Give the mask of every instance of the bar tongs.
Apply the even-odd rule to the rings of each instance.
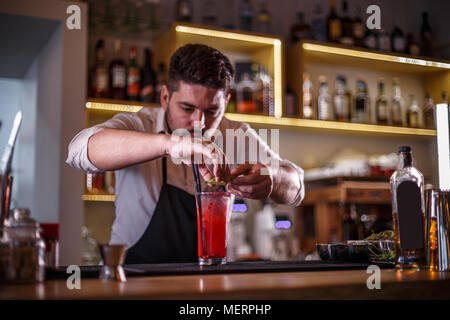
[[[17,139],[17,137],[22,120],[22,111],[20,111],[16,114],[7,144],[4,150],[0,159],[0,224],[0,228],[2,228],[10,210],[11,194],[13,178],[11,174],[11,167],[15,144]]]

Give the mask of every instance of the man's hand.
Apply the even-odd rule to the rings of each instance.
[[[234,168],[231,172],[231,176],[236,176],[228,186],[228,191],[229,191],[237,196],[252,199],[268,199],[272,194],[274,183],[272,174],[269,168],[262,164],[258,163],[256,164],[244,164]],[[266,168],[269,173],[268,175],[261,175],[261,168]]]
[[[171,156],[174,162],[182,162],[188,165],[192,165],[192,163],[199,163],[199,172],[205,181],[215,178],[217,181],[224,180],[228,180],[230,176],[230,169],[225,155],[219,147],[211,142],[191,138],[181,137],[178,139],[171,139],[167,146],[167,154]]]

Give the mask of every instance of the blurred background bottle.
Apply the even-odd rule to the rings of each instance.
[[[425,105],[423,109],[424,119],[424,127],[427,129],[434,129],[436,128],[435,123],[435,106],[432,99],[430,94],[428,92],[426,95],[426,101]]]
[[[391,108],[390,109],[391,113],[390,117],[392,122],[392,125],[397,126],[403,126],[404,124],[403,118],[404,102],[402,96],[398,78],[394,78],[393,81],[393,85],[394,93],[391,104]]]
[[[124,100],[125,98],[126,71],[125,63],[122,58],[121,51],[121,39],[114,39],[114,57],[109,66],[110,90],[110,98],[115,99]]]
[[[339,42],[339,40],[342,34],[342,27],[341,20],[338,16],[336,12],[336,4],[335,0],[330,0],[329,3],[330,8],[330,12],[327,18],[327,40],[330,42]]]
[[[152,68],[152,53],[150,49],[146,48],[144,52],[145,59],[145,63],[141,70],[141,77],[140,94],[141,102],[152,103],[156,102],[156,76]]]
[[[410,105],[408,109],[407,116],[407,123],[409,127],[416,128],[421,128],[422,126],[422,111],[418,104],[416,99],[414,95],[410,95]]]
[[[217,25],[217,4],[215,0],[204,0],[202,16],[202,23],[206,25],[215,26]]]
[[[267,8],[267,0],[260,0],[260,7],[259,11],[257,15],[256,24],[257,32],[265,34],[271,34],[272,32],[272,19],[270,14]]]
[[[192,21],[193,11],[193,5],[191,0],[177,0],[176,5],[175,17],[176,21],[183,22],[190,22]]]
[[[108,71],[105,60],[105,44],[103,39],[99,39],[96,44],[95,49],[95,55],[96,57],[95,64],[92,68],[90,74],[90,82],[91,80],[90,89],[90,96],[96,98],[108,98],[108,86],[109,80]]]
[[[380,78],[378,81],[378,93],[376,99],[375,109],[376,113],[376,123],[382,125],[388,125],[390,121],[389,120],[389,113],[388,108],[389,106],[387,97],[385,94],[385,85],[383,79]]]
[[[354,7],[354,16],[352,26],[353,35],[354,43],[357,46],[362,47],[364,43],[363,40],[364,40],[365,30],[365,26],[361,18],[361,6],[357,3]]]
[[[327,79],[325,76],[321,75],[320,77],[319,75],[319,89],[318,100],[317,107],[318,105],[317,115],[319,120],[334,120],[332,104],[330,95],[328,91],[328,86]]]
[[[308,119],[315,119],[317,116],[314,111],[313,102],[313,86],[312,82],[308,73],[304,73],[303,76],[303,118]]]
[[[355,44],[353,37],[353,22],[349,14],[347,1],[343,0],[345,1],[342,1],[342,16],[341,20],[342,28],[342,34],[339,41],[340,43],[351,46]]]
[[[240,11],[239,15],[240,19],[240,29],[244,31],[252,31],[253,29],[253,17],[254,15],[253,6],[250,0],[242,0],[239,11]]]
[[[315,2],[313,11],[312,16],[312,35],[313,39],[317,41],[325,42],[327,41],[326,28],[326,23],[323,9],[321,4],[321,0],[316,0]]]
[[[127,78],[126,88],[127,100],[131,100],[136,101],[139,99],[140,85],[140,69],[137,63],[137,54],[136,47],[132,46],[134,47],[130,47],[129,56],[129,63],[127,67]]]
[[[428,20],[428,13],[423,11],[422,16],[422,24],[420,32],[421,36],[421,43],[422,51],[424,56],[429,56],[429,57],[433,56],[432,43],[432,30]]]
[[[370,107],[367,85],[365,81],[358,79],[357,82],[357,90],[355,96],[355,100],[354,109],[352,113],[352,121],[358,123],[369,123],[370,117],[369,107]]]
[[[256,109],[256,105],[253,98],[255,90],[255,83],[252,81],[249,73],[244,73],[241,78],[241,80],[236,85],[237,112],[244,113],[255,113]]]
[[[346,82],[346,78],[341,75],[337,75],[335,82],[335,91],[333,99],[334,104],[334,108],[335,120],[340,121],[350,121],[350,94],[347,89]]]
[[[295,24],[290,28],[291,41],[294,42],[305,39],[312,39],[312,33],[311,26],[306,23],[304,19],[304,15],[303,12],[298,12],[297,15],[297,20]]]

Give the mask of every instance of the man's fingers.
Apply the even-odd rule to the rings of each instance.
[[[235,177],[239,176],[239,175],[248,173],[252,170],[253,166],[252,164],[243,164],[236,167],[231,171],[231,175]]]
[[[265,175],[261,175],[260,172],[254,172],[247,175],[234,178],[231,184],[235,186],[242,185],[248,185],[255,184],[267,178]]]

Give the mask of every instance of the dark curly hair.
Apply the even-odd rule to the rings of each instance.
[[[168,87],[170,95],[178,89],[178,85],[180,80],[190,84],[197,84],[216,89],[223,89],[228,92],[231,81],[234,75],[234,70],[228,58],[219,51],[206,45],[198,44],[187,44],[177,49],[175,53],[171,56],[168,78]]]

